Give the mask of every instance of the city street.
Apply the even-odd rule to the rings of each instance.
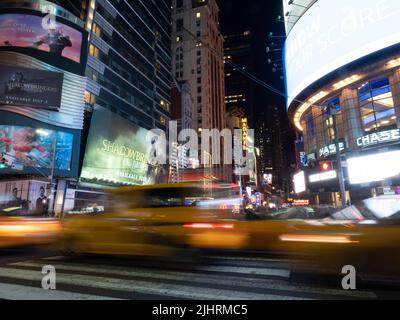
[[[96,300],[123,299],[140,300],[144,299],[165,300],[169,299],[224,300],[265,300],[270,299],[281,300],[328,299],[350,300],[355,299],[369,300],[382,299],[399,299],[400,295],[393,289],[383,289],[346,291],[341,289],[340,280],[327,283],[317,283],[321,280],[301,277],[293,273],[283,260],[271,258],[235,256],[231,255],[206,256],[201,263],[177,263],[171,260],[130,259],[98,257],[80,257],[70,258],[56,255],[50,252],[35,252],[23,250],[8,250],[1,252],[0,265],[0,299],[37,300]],[[47,291],[42,289],[41,284],[43,275],[41,271],[44,265],[53,265],[56,269],[56,290]]]

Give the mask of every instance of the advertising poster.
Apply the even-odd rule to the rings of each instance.
[[[24,14],[2,14],[0,17],[0,46],[5,47],[12,47],[31,48],[47,52],[57,57],[61,57],[69,59],[80,64],[83,35],[82,33],[68,26],[58,22],[51,28],[44,28],[43,18],[39,16]]]
[[[83,180],[95,183],[106,183],[136,185],[147,185],[156,183],[158,177],[161,173],[162,169],[160,165],[152,160],[159,151],[158,139],[155,134],[150,143],[146,139],[149,131],[133,124],[119,116],[103,108],[96,108],[91,123],[91,127],[88,139],[81,177]]]
[[[21,180],[17,181],[8,181],[0,182],[0,210],[6,209],[9,215],[33,215],[44,216],[48,211],[48,204],[49,202],[47,186],[46,182],[29,180]]]
[[[52,72],[22,68],[14,66],[10,67],[11,66],[0,65],[0,104],[33,107],[49,109],[57,112],[61,103],[63,80],[63,74],[61,73]]]
[[[4,154],[14,162],[29,167],[43,168],[50,169],[53,156],[54,137],[56,137],[55,169],[69,171],[71,166],[72,151],[73,145],[73,135],[68,133],[40,129],[29,127],[5,125],[0,125],[0,153]]]

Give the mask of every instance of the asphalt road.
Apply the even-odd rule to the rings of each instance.
[[[287,300],[320,299],[361,300],[370,299],[400,299],[400,289],[376,287],[358,289],[353,291],[346,291],[341,288],[341,279],[328,280],[315,277],[298,275],[289,267],[286,261],[275,258],[243,256],[228,254],[214,254],[203,258],[201,262],[184,262],[171,259],[160,259],[93,257],[84,256],[71,258],[57,255],[53,252],[25,250],[0,250],[0,299],[23,300],[101,300],[120,299],[141,300],[145,299],[160,300],[176,299],[203,300]],[[54,266],[56,271],[56,290],[42,290],[42,268],[47,265]]]

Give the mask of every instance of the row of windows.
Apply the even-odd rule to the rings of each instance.
[[[359,106],[359,110],[355,113],[360,119],[352,117],[347,120],[353,124],[358,123],[358,125],[365,134],[385,130],[389,130],[397,127],[396,108],[400,108],[400,105],[395,105],[389,78],[385,77],[374,80],[365,82],[355,89],[358,93],[357,100],[350,104]],[[303,119],[302,125],[304,129],[306,141],[312,146],[316,147],[316,139],[322,135],[325,144],[333,143],[335,139],[333,120],[326,111],[313,109]],[[336,109],[339,138],[345,139],[346,132],[344,132],[344,128],[350,127],[345,122],[342,105],[346,102],[341,101],[340,97],[335,97],[329,99],[322,104],[327,107],[331,106]],[[318,132],[316,124],[320,124],[322,132]],[[350,103],[350,100],[345,103]]]
[[[153,97],[153,90],[152,83],[136,72],[137,73],[129,73],[129,70],[125,69],[128,67],[123,68],[117,60],[122,60],[117,56],[111,52],[106,56],[95,46],[92,43],[89,48],[89,54],[94,57],[98,59],[108,66],[111,69],[118,74],[124,79],[131,83],[135,86],[140,90],[148,95],[148,96]],[[92,80],[96,81],[97,75],[92,73],[88,75]],[[124,58],[129,58],[128,56]]]

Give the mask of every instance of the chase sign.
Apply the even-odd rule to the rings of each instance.
[[[385,131],[374,133],[361,137],[357,139],[357,143],[358,147],[367,147],[371,146],[388,142],[391,142],[400,141],[400,129],[395,129],[393,130]]]

